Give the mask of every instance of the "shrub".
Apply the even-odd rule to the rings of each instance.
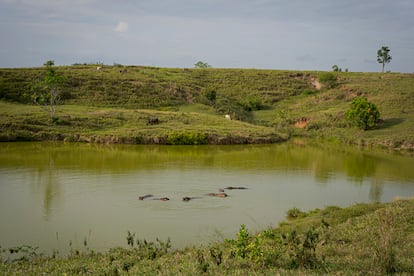
[[[302,90],[302,94],[305,95],[312,95],[316,93],[317,91],[313,89],[307,88],[306,88]]]
[[[182,132],[174,132],[169,134],[167,140],[167,144],[174,145],[198,145],[207,144],[208,142],[207,135],[206,135],[202,133]]]
[[[306,213],[301,211],[301,210],[295,207],[290,209],[287,212],[287,217],[291,219],[295,218],[304,217],[306,216]]]
[[[234,118],[238,120],[247,121],[251,121],[252,117],[252,115],[250,111],[246,110],[245,105],[239,102],[237,99],[230,96],[226,96],[222,97],[219,97],[216,102],[215,107],[216,111],[219,113],[224,114],[228,114],[232,115],[232,118]]]
[[[168,237],[167,241],[162,241],[157,238],[155,242],[153,241],[142,240],[138,239],[134,240],[136,234],[129,231],[126,238],[128,244],[131,248],[136,254],[138,256],[143,259],[153,260],[164,255],[168,253],[171,246],[171,241]],[[132,265],[128,265],[128,270]]]
[[[207,99],[209,103],[214,104],[215,104],[217,96],[217,93],[215,89],[210,87],[208,88],[206,88],[205,92],[204,90],[204,95],[206,99]]]
[[[209,265],[209,264],[206,259],[204,255],[202,250],[200,249],[198,250],[197,251],[197,256],[198,270],[199,268],[200,272],[205,273],[208,271]]]
[[[243,105],[246,111],[250,111],[259,110],[263,109],[264,105],[263,107],[262,99],[260,97],[254,96],[249,96],[243,103]]]
[[[248,245],[249,245],[250,236],[246,227],[244,224],[242,224],[239,231],[237,235],[236,245],[234,251],[235,256],[245,259],[248,255],[249,251]]]
[[[237,240],[227,240],[231,247],[231,255],[240,259],[247,259],[252,261],[256,263],[260,263],[264,261],[265,254],[262,247],[263,243],[263,238],[260,234],[254,237],[250,236],[248,230],[244,224],[242,224],[237,235]]]
[[[337,82],[337,78],[335,75],[335,74],[328,72],[324,72],[320,74],[319,73],[318,81],[324,85],[324,86],[328,88],[332,88],[338,85]]]
[[[282,234],[282,238],[284,242],[287,252],[290,257],[290,260],[287,268],[291,268],[295,269],[300,268],[308,268],[315,269],[321,267],[321,260],[317,256],[316,251],[319,240],[319,232],[313,228],[308,230],[302,234],[300,234],[295,230]]]
[[[210,255],[214,262],[217,266],[221,265],[223,261],[223,251],[217,246],[212,246],[214,247],[210,247]]]
[[[357,98],[352,101],[350,109],[346,112],[346,116],[349,121],[353,124],[364,130],[366,130],[374,128],[380,117],[380,113],[376,105],[370,102],[365,98]]]

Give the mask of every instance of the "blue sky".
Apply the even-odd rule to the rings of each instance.
[[[86,62],[102,62],[106,64],[145,65],[165,67],[191,67],[200,60],[221,68],[259,68],[305,70],[330,70],[333,64],[351,71],[381,71],[376,59],[376,51],[383,45],[390,46],[392,59],[386,70],[402,72],[414,72],[414,0],[206,0],[56,0],[0,0],[0,67],[23,67],[40,66],[47,60],[55,60],[57,65],[67,65]]]

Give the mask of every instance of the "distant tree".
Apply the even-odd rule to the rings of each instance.
[[[368,101],[366,98],[360,97],[353,100],[351,104],[351,108],[346,112],[347,119],[360,128],[364,130],[372,129],[377,123],[380,117],[380,113],[376,105]]]
[[[389,47],[385,46],[382,46],[377,52],[377,59],[378,63],[382,64],[382,73],[384,73],[384,70],[385,64],[390,63],[390,62],[392,59],[392,58],[389,53],[390,51]]]
[[[197,68],[212,68],[210,67],[212,66],[207,63],[200,61],[199,61],[193,65]]]
[[[332,66],[332,70],[335,72],[338,72],[340,70],[338,66],[336,64]]]
[[[51,118],[54,119],[56,114],[56,106],[60,103],[62,90],[65,79],[64,77],[57,74],[54,67],[54,61],[50,60],[43,63],[46,68],[46,76],[41,80],[37,80],[33,82],[31,89],[32,89],[32,93],[31,97],[34,102],[39,105],[44,106],[47,111],[48,111]]]
[[[47,67],[50,67],[55,65],[55,62],[53,60],[50,60],[46,61],[43,65]]]

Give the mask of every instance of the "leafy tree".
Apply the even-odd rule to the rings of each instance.
[[[50,67],[55,65],[54,61],[53,60],[50,60],[46,61],[43,65],[47,67]]]
[[[54,61],[50,60],[43,63],[46,68],[46,77],[42,80],[37,80],[33,83],[31,88],[33,92],[31,96],[32,99],[36,104],[41,105],[48,111],[51,118],[54,119],[56,114],[56,106],[60,103],[62,90],[65,79],[64,77],[57,74],[54,67]]]
[[[378,63],[382,64],[382,73],[384,73],[384,70],[385,64],[390,63],[390,62],[392,59],[391,55],[389,54],[390,50],[389,47],[385,46],[382,46],[377,52],[377,59]]]
[[[378,121],[380,117],[380,113],[376,105],[368,101],[366,98],[360,97],[353,100],[351,104],[351,108],[346,112],[347,119],[360,128],[364,130],[372,129]]]
[[[339,68],[336,64],[332,66],[332,70],[335,72],[342,72],[342,70],[343,69]]]
[[[200,61],[199,61],[193,65],[197,68],[212,68],[210,67],[212,66],[207,63]]]

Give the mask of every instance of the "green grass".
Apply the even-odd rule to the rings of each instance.
[[[37,106],[0,102],[1,130],[1,140],[57,140],[106,143],[138,143],[142,144],[151,143],[164,144],[168,143],[168,137],[173,134],[188,133],[196,135],[201,134],[207,137],[206,143],[215,144],[277,142],[284,140],[284,135],[271,128],[254,125],[240,121],[229,121],[218,115],[211,115],[203,113],[148,110],[117,108],[106,107],[102,108],[77,105],[63,105],[59,107],[57,115],[58,119],[52,122],[47,113]],[[157,118],[160,123],[153,125],[148,125],[148,119]]]
[[[287,98],[279,102],[270,110],[255,112],[255,118],[262,122],[269,122],[273,119],[275,125],[283,129],[286,125],[290,126],[295,122],[304,117],[308,119],[309,123],[304,129],[291,129],[296,136],[317,138],[327,140],[332,140],[345,143],[364,145],[378,145],[391,148],[413,149],[414,141],[414,76],[407,74],[389,74],[383,75],[372,73],[339,73],[340,86],[330,89],[325,89],[309,95],[301,95]],[[350,102],[357,96],[363,96],[378,106],[383,121],[374,130],[366,131],[351,127],[344,114],[350,107]]]
[[[92,65],[57,67],[57,72],[67,78],[63,95],[63,105],[58,107],[59,125],[46,127],[46,120],[37,107],[28,107],[31,82],[44,76],[45,68],[0,69],[0,97],[2,103],[0,136],[2,140],[47,139],[74,139],[67,137],[72,135],[91,136],[117,136],[112,141],[146,143],[164,141],[170,130],[201,133],[210,136],[209,143],[220,142],[224,143],[275,142],[291,137],[306,137],[341,143],[414,150],[414,76],[410,74],[388,73],[330,73],[337,78],[335,85],[318,90],[312,85],[321,72],[309,72],[247,69],[191,69],[132,66],[105,66],[99,71]],[[363,131],[353,127],[344,117],[354,97],[364,96],[378,107],[381,114],[381,123],[373,130]],[[159,117],[165,122],[147,129],[145,117]],[[295,128],[295,123],[305,118],[308,124],[303,128]],[[225,114],[229,114],[238,121],[227,122],[223,120]],[[217,97],[213,101],[206,96],[213,90]],[[40,124],[30,123],[26,117],[34,117]],[[18,114],[21,109],[26,115]],[[99,137],[98,141],[107,139]],[[93,109],[95,113],[86,110]]]
[[[85,244],[85,249],[73,249],[68,256],[41,256],[36,254],[35,250],[31,250],[27,253],[20,252],[22,258],[13,261],[7,259],[6,249],[3,249],[3,260],[0,264],[0,273],[6,275],[38,275],[42,274],[63,275],[90,275],[197,275],[201,274],[214,275],[367,275],[384,275],[394,273],[401,275],[412,275],[414,271],[414,200],[399,200],[384,204],[359,204],[345,208],[330,206],[322,210],[316,209],[281,223],[279,227],[252,234],[245,226],[241,225],[239,233],[232,239],[210,244],[206,246],[172,250],[168,241],[155,241],[135,240],[134,233],[128,232],[125,247],[114,248],[107,252],[97,253],[90,251]]]

